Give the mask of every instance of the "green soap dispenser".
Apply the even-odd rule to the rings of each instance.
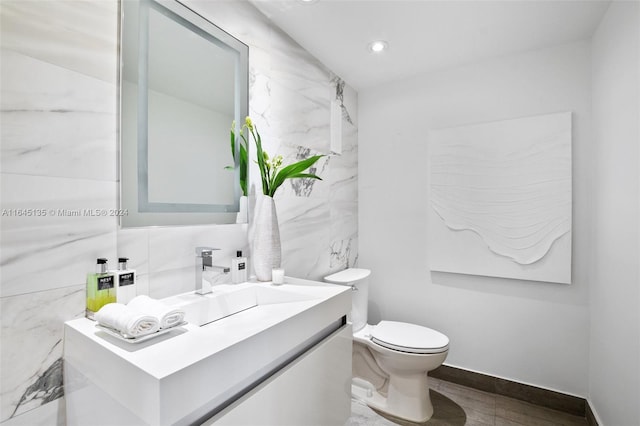
[[[93,320],[95,313],[106,304],[116,302],[116,294],[115,277],[113,273],[109,273],[107,259],[103,258],[97,258],[97,269],[95,273],[91,273],[87,275],[86,308],[86,317]]]

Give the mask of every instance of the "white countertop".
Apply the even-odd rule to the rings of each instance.
[[[151,424],[173,423],[189,415],[182,409],[195,410],[215,400],[218,404],[230,391],[249,382],[255,373],[263,370],[307,339],[348,313],[352,307],[349,287],[287,277],[284,285],[274,286],[270,283],[244,283],[233,286],[238,289],[253,286],[270,286],[274,289],[299,294],[304,300],[270,304],[268,300],[263,300],[258,306],[200,327],[189,324],[177,328],[164,335],[139,343],[123,342],[98,329],[95,322],[84,318],[65,322],[65,360],[88,378],[103,386],[106,392],[126,405],[140,417]],[[157,390],[159,398],[137,397],[149,393],[153,396]]]

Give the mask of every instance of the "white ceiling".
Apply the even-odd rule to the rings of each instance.
[[[353,87],[358,90],[421,73],[448,68],[489,58],[590,38],[609,5],[609,1],[587,0],[554,0],[534,1],[514,0],[492,1],[480,0],[470,1],[448,0],[319,0],[307,5],[298,0],[250,0],[253,4],[300,44]],[[375,39],[385,39],[389,44],[389,50],[384,54],[373,54],[367,50],[367,45]]]

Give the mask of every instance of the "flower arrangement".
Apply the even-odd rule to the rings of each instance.
[[[286,179],[303,178],[308,178],[322,180],[320,177],[312,173],[304,173],[308,169],[318,161],[324,155],[316,155],[292,164],[283,167],[283,158],[279,155],[272,158],[263,150],[261,138],[257,128],[252,122],[251,118],[247,116],[239,134],[242,140],[240,144],[240,174],[241,186],[246,196],[246,189],[248,141],[244,134],[245,127],[254,139],[256,146],[256,151],[257,163],[260,169],[263,194],[270,197],[273,197],[278,188],[283,184]],[[231,141],[235,159],[235,142],[237,138],[235,122],[233,122],[231,132]]]

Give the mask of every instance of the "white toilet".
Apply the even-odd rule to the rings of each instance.
[[[376,325],[367,325],[368,285],[367,277],[371,274],[369,270],[352,268],[324,277],[327,282],[351,286],[353,290],[351,320],[353,328],[353,372],[352,393],[353,397],[382,412],[414,422],[423,422],[431,418],[433,411],[427,380],[427,373],[441,365],[447,356],[449,344],[447,336],[434,330],[414,324],[390,321],[382,321]]]

